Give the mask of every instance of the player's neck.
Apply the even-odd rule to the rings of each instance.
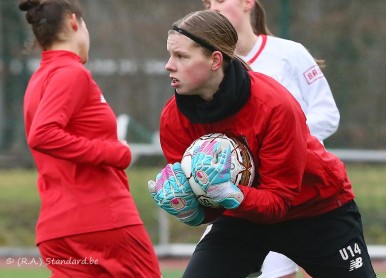
[[[258,39],[258,36],[253,33],[252,29],[245,32],[239,32],[238,35],[239,36],[237,45],[236,46],[236,51],[235,49],[236,54],[240,56],[244,56],[248,55],[256,43]]]

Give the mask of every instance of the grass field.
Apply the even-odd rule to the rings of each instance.
[[[36,172],[32,170],[0,170],[0,246],[33,246],[35,224],[40,206],[36,188]],[[368,244],[386,244],[386,195],[386,165],[365,165],[349,164],[347,168],[357,196],[356,200],[361,211],[365,230],[365,234]],[[128,170],[131,190],[141,215],[154,243],[158,243],[158,208],[150,197],[147,188],[147,180],[154,178],[159,168],[155,167],[151,168],[133,167]],[[196,243],[205,227],[189,227],[177,222],[173,217],[169,217],[171,238],[173,243]]]
[[[36,170],[0,170],[0,247],[34,247],[35,233],[35,225],[40,205],[36,189]],[[346,166],[357,196],[356,200],[362,214],[367,244],[379,244],[386,245],[386,169],[386,165],[367,165],[351,164]],[[145,168],[136,166],[128,170],[131,190],[141,215],[155,245],[158,243],[158,209],[147,190],[147,181],[154,178],[160,167]],[[204,227],[188,227],[177,222],[174,218],[170,217],[170,223],[171,243],[195,243],[202,234]],[[42,269],[12,269],[0,268],[0,277],[15,278],[19,277],[40,278],[49,277],[49,272]],[[181,270],[163,269],[164,278],[172,278],[181,277]],[[380,273],[378,277],[386,278],[386,273]]]

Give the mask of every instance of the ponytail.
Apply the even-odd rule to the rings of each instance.
[[[259,1],[260,0],[255,0],[255,4],[252,11],[252,16],[251,21],[253,30],[256,35],[272,35],[271,31],[268,28],[266,22],[266,16],[265,11],[262,5]]]

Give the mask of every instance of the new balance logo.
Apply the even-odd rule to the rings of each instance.
[[[350,263],[350,267],[349,271],[352,271],[361,267],[362,267],[363,263],[362,259],[360,256],[359,258],[355,258],[357,259],[351,261]]]
[[[358,244],[356,243],[353,244],[339,250],[341,257],[344,261],[349,261],[350,262],[349,271],[352,271],[357,269],[363,266],[363,261],[361,256],[360,258],[360,256],[362,252]]]

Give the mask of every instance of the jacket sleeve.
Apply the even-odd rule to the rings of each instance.
[[[190,126],[184,126],[182,116],[178,112],[175,106],[174,98],[173,96],[165,106],[161,114],[160,121],[160,141],[162,150],[167,161],[169,163],[181,162],[181,160],[185,151],[196,138],[191,134],[192,130]]]
[[[340,114],[336,104],[328,82],[321,69],[316,63],[314,59],[308,51],[301,44],[297,44],[298,46],[291,59],[293,59],[292,65],[295,65],[294,72],[303,100],[308,104],[304,112],[307,118],[307,123],[311,133],[321,141],[322,141],[332,135],[338,129],[340,118]]]
[[[90,91],[90,78],[83,70],[74,68],[66,68],[57,71],[48,79],[40,100],[39,105],[33,118],[30,129],[27,136],[28,144],[32,149],[54,157],[79,163],[83,163],[112,166],[120,169],[124,169],[130,164],[131,158],[131,152],[129,148],[118,141],[111,138],[101,138],[97,139],[74,135],[66,130],[66,126],[70,121],[73,115],[83,108],[89,97]]]
[[[254,187],[238,186],[244,194],[244,200],[238,208],[233,210],[227,210],[224,215],[239,217],[257,223],[272,223],[281,219],[286,213],[290,206],[293,199],[299,194],[307,157],[307,127],[304,116],[299,105],[293,101],[275,108],[266,117],[264,127],[264,135],[260,138],[261,144],[257,154],[259,165],[257,172],[259,183],[258,188]]]

